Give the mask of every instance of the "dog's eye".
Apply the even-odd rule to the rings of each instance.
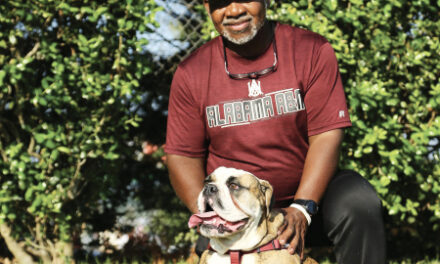
[[[230,189],[233,190],[237,190],[241,187],[240,186],[234,183],[230,183],[229,186]]]

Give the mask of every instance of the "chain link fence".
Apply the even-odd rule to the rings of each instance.
[[[202,24],[204,19],[201,12],[197,12],[198,7],[201,7],[202,1],[198,0],[156,0],[157,4],[162,7],[162,11],[159,11],[156,15],[156,19],[160,27],[155,29],[153,33],[148,36],[149,42],[148,48],[154,57],[157,66],[154,74],[168,74],[173,72],[179,63],[201,45],[205,42],[201,35]]]

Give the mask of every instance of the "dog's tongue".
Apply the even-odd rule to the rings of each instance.
[[[210,211],[208,212],[200,213],[192,215],[189,220],[188,224],[189,228],[192,228],[197,226],[201,224],[205,221],[213,220],[215,218],[220,218],[216,212],[214,211]]]
[[[210,211],[208,212],[195,214],[190,217],[188,224],[189,228],[192,228],[197,226],[203,223],[203,224],[212,225],[217,227],[226,228],[232,231],[236,231],[240,226],[242,226],[244,221],[231,222],[227,221],[222,218],[214,211]]]

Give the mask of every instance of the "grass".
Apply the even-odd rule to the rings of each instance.
[[[389,264],[440,264],[440,260],[438,259],[436,260],[425,260],[417,261],[415,262],[411,260],[395,261],[390,261]]]
[[[426,260],[419,260],[419,261],[407,259],[408,260],[390,260],[386,263],[391,264],[440,264],[440,260],[438,258],[434,260],[424,259]],[[320,264],[335,264],[337,263],[326,260],[323,260],[325,261],[321,261]]]
[[[440,264],[440,260],[438,257],[437,259],[431,260],[428,259],[416,261],[407,259],[408,260],[403,260],[395,261],[391,260],[387,263],[390,264]],[[152,264],[152,262],[132,261],[131,262],[125,261],[115,261],[109,258],[105,260],[93,262],[93,263],[100,264]],[[335,264],[337,263],[328,260],[324,260],[319,263],[322,264]],[[194,264],[194,262],[191,262],[179,261],[175,263],[172,264]],[[90,262],[79,262],[79,264],[88,264],[92,262]],[[173,262],[169,262],[166,264],[170,263],[171,264]]]

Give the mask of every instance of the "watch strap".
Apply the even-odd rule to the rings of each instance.
[[[298,204],[304,207],[304,208],[308,213],[308,214],[312,216],[316,214],[318,210],[318,206],[316,202],[312,200],[299,199],[295,199],[293,202],[294,204]]]
[[[308,225],[309,227],[310,225],[312,220],[310,215],[302,205],[296,203],[292,203],[290,206],[290,207],[295,208],[302,212],[306,219],[307,219]]]

